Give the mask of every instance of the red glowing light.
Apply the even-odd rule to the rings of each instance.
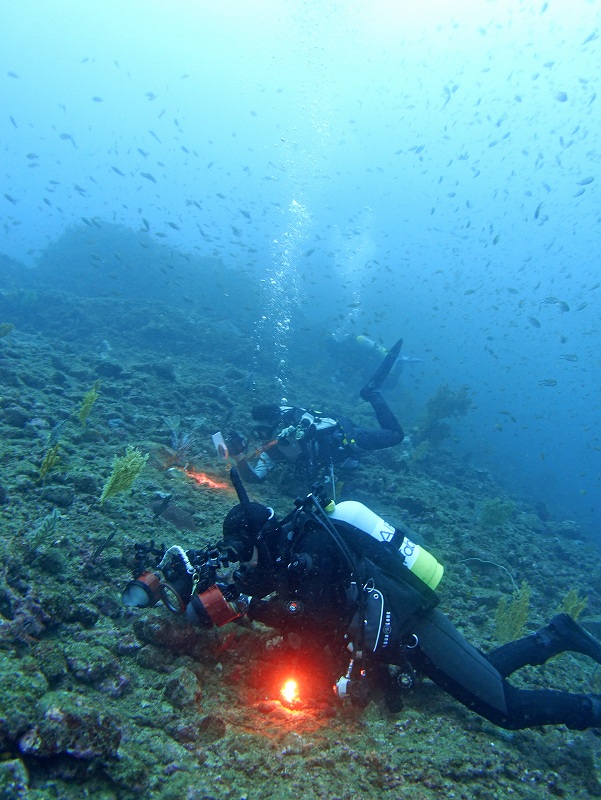
[[[197,484],[210,488],[219,489],[230,489],[229,484],[217,481],[203,472],[199,472],[189,469],[185,469],[184,471],[188,477],[192,478]]]
[[[299,701],[300,699],[298,691],[298,683],[293,679],[287,679],[283,685],[280,691],[281,696],[287,704],[291,705]]]

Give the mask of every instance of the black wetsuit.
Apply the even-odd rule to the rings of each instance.
[[[601,701],[590,695],[582,695],[553,690],[536,690],[518,689],[505,679],[523,666],[541,664],[559,653],[570,649],[569,642],[561,643],[538,633],[507,644],[485,655],[470,644],[443,613],[436,609],[415,622],[412,629],[420,643],[412,656],[413,666],[465,706],[499,726],[509,729],[519,729],[549,724],[564,724],[569,728],[579,730],[599,726],[601,722]]]
[[[358,450],[368,451],[387,448],[401,443],[404,437],[404,433],[401,426],[382,395],[378,390],[371,391],[367,398],[373,409],[380,428],[376,429],[370,429],[364,428],[345,418],[340,420],[339,424],[345,435],[347,441],[353,442]]]
[[[253,482],[264,480],[277,461],[289,461],[297,473],[313,481],[320,471],[329,467],[351,469],[358,466],[358,458],[361,452],[387,448],[401,443],[404,437],[402,428],[380,391],[374,390],[366,394],[365,399],[371,404],[380,428],[370,429],[359,426],[347,418],[334,419],[299,407],[281,406],[273,419],[259,428],[257,432],[269,443],[253,466],[241,455],[237,460],[237,464],[244,479]],[[301,422],[311,416],[316,421],[306,427],[301,438],[296,438],[295,431]],[[284,430],[289,430],[288,436],[281,436]]]
[[[601,701],[593,695],[579,695],[558,691],[517,689],[505,679],[525,664],[541,664],[554,655],[567,650],[584,652],[601,661],[601,646],[573,622],[564,630],[559,616],[540,632],[502,646],[486,655],[469,643],[437,606],[438,597],[405,566],[396,545],[379,542],[345,522],[329,522],[325,514],[298,509],[281,522],[269,521],[258,537],[258,564],[238,574],[237,589],[253,596],[248,616],[276,628],[312,638],[318,631],[328,636],[330,642],[344,649],[349,645],[364,653],[362,665],[377,672],[378,665],[409,664],[471,710],[503,728],[517,729],[547,724],[564,724],[573,730],[601,726]],[[230,527],[229,546],[241,547]]]
[[[315,412],[292,406],[258,406],[253,409],[253,418],[263,423],[262,437],[269,441],[254,465],[249,464],[242,449],[230,450],[232,454],[239,455],[236,459],[240,472],[245,479],[254,482],[264,480],[277,460],[288,460],[303,477],[315,479],[320,469],[331,467],[352,468],[358,466],[357,456],[360,452],[388,448],[401,443],[404,437],[402,428],[379,390],[396,363],[403,345],[400,338],[387,352],[378,368],[361,390],[360,397],[371,404],[380,428],[369,429],[358,426],[349,419],[336,420]]]

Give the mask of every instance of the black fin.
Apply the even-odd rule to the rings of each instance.
[[[379,389],[388,376],[399,355],[403,342],[400,338],[387,353],[379,367],[365,386],[361,390],[360,394],[363,399],[367,399],[370,393]]]

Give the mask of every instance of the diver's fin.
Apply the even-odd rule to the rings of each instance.
[[[557,641],[561,648],[560,652],[569,651],[579,653],[587,656],[601,665],[601,643],[575,620],[566,613],[560,613],[552,618],[551,622],[540,632],[552,641]]]
[[[380,365],[372,377],[365,386],[361,389],[360,394],[361,398],[369,401],[369,395],[373,392],[378,390],[388,376],[393,366],[399,355],[403,343],[403,339],[399,339],[388,352]]]

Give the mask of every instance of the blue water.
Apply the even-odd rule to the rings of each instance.
[[[256,312],[257,347],[273,347],[278,356],[277,377],[285,395],[289,338],[301,313],[326,336],[347,329],[390,343],[402,334],[406,353],[425,359],[404,372],[403,382],[425,400],[441,382],[471,385],[475,407],[454,429],[458,447],[529,501],[545,501],[556,515],[580,520],[594,536],[600,522],[599,407],[601,365],[599,297],[600,144],[601,12],[593,2],[441,2],[199,1],[30,0],[5,6],[0,31],[1,136],[3,173],[1,252],[33,267],[52,243],[69,227],[116,222],[185,254],[217,256],[225,265],[263,282],[265,303]]]

